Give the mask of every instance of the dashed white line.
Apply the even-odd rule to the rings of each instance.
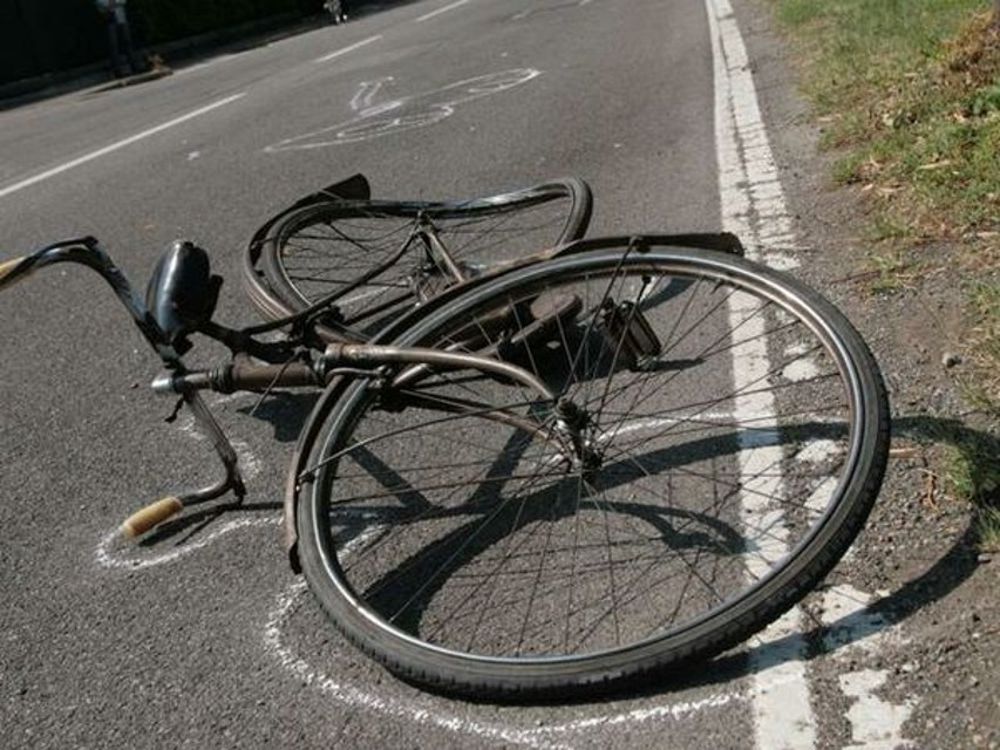
[[[382,35],[374,35],[358,42],[318,58],[314,61],[318,63],[326,62],[365,46],[373,43],[382,39]]]
[[[207,68],[225,60],[231,59],[237,56],[234,52],[230,54],[222,54],[205,61],[173,71],[175,75],[183,75]]]
[[[0,189],[0,199],[11,194],[82,165],[195,118],[242,98],[247,94],[243,92],[222,99],[156,126],[77,158],[11,185]]]
[[[469,3],[469,0],[458,0],[455,2],[437,9],[417,18],[416,22],[421,23],[439,15]]]

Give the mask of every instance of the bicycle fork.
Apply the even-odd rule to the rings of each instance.
[[[51,244],[30,255],[0,263],[0,290],[18,283],[44,266],[65,262],[78,263],[95,271],[109,284],[130,315],[144,337],[171,371],[181,373],[184,368],[179,354],[144,302],[94,237],[85,237]],[[245,496],[245,487],[238,468],[236,452],[198,393],[193,390],[181,393],[182,400],[191,411],[199,427],[209,438],[224,467],[225,475],[221,480],[204,488],[166,497],[147,506],[129,517],[120,527],[127,537],[138,536],[180,512],[184,507],[217,498],[231,490],[240,501]]]

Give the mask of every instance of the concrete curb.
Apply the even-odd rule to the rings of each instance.
[[[98,86],[98,91],[107,91],[161,78],[173,72],[167,66],[166,73],[153,70],[123,79],[112,79],[106,60],[71,69],[49,73],[0,85],[0,109],[13,107],[50,97]],[[170,56],[181,59],[210,51],[216,48],[240,42],[249,42],[256,38],[266,38],[268,34],[279,32],[283,35],[309,30],[321,24],[321,20],[314,16],[303,16],[293,13],[286,13],[206,33],[136,50],[138,57],[158,55],[163,58]]]
[[[155,80],[172,75],[173,71],[170,67],[162,66],[146,72],[119,79],[105,85],[92,89],[89,93],[95,94],[131,86]]]

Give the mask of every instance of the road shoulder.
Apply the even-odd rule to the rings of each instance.
[[[865,704],[881,713],[883,724],[901,723],[901,736],[918,747],[995,747],[1000,740],[995,720],[1000,686],[992,656],[1000,640],[1000,630],[991,625],[1000,614],[995,595],[998,584],[997,564],[980,546],[972,507],[951,498],[937,468],[940,453],[990,442],[984,425],[966,416],[970,409],[962,403],[955,370],[943,364],[962,344],[962,294],[956,272],[945,269],[922,281],[920,288],[873,294],[862,269],[866,207],[858,192],[836,187],[831,177],[832,157],[819,151],[821,129],[799,91],[795,68],[771,22],[771,7],[762,0],[732,0],[747,46],[781,178],[797,227],[801,265],[796,272],[842,308],[867,339],[881,365],[891,394],[894,422],[893,461],[876,510],[852,552],[831,577],[830,584],[847,585],[871,598],[866,621],[872,638],[845,643],[828,610],[835,604],[818,592],[806,607],[829,624],[809,634],[816,653],[831,652],[812,661],[813,703],[839,707],[836,711],[818,711],[820,746],[883,742],[877,721],[866,723]],[[894,747],[893,743],[864,746]]]

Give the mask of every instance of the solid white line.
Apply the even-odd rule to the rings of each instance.
[[[375,35],[321,57],[316,59],[315,62],[325,62],[333,59],[345,54],[382,39],[382,35]]]
[[[438,15],[459,7],[464,5],[470,0],[456,0],[458,1],[443,7],[417,18],[416,22],[420,23],[430,19]]]
[[[237,100],[245,96],[245,91],[225,98],[122,140],[111,144],[100,149],[4,188],[0,188],[0,198],[1,198],[108,154],[168,129]]]
[[[744,42],[728,0],[706,0],[714,62],[715,88],[715,120],[722,227],[744,238],[749,258],[772,263],[776,258],[759,250],[763,236],[794,236],[760,109]],[[766,630],[762,638],[782,643],[780,657],[750,657],[751,691],[755,746],[761,750],[813,750],[817,739],[805,663],[806,644],[801,637],[802,613],[796,606]],[[767,539],[758,540],[760,555],[747,561],[750,574],[765,575],[773,562],[787,555],[789,545],[782,512],[761,499],[782,494],[784,478],[758,474],[760,469],[782,461],[782,447],[744,445],[739,456],[740,472],[746,477],[741,494],[742,512],[757,527],[770,529]],[[734,385],[737,392],[771,371],[763,321],[758,315],[743,327],[748,340],[733,353],[740,360],[734,370]],[[754,393],[736,398],[733,416],[738,420],[749,414],[775,413],[772,393]],[[729,301],[729,314],[735,325],[745,318],[739,307],[751,303],[735,294]],[[794,265],[794,259],[784,258],[785,264]]]

